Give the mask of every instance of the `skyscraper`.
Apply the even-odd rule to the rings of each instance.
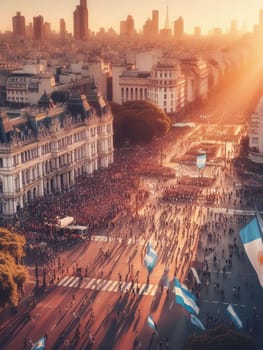
[[[156,36],[159,34],[159,11],[157,10],[153,10],[152,13],[152,33],[155,37]]]
[[[73,14],[73,20],[74,32],[73,34],[75,39],[80,40],[87,40],[88,38],[88,16],[87,1],[85,0],[80,0],[80,5],[77,6]]]
[[[65,38],[66,34],[66,24],[64,19],[62,17],[60,20],[60,36],[61,38]]]
[[[22,14],[19,12],[18,12],[15,14],[17,15],[12,18],[13,30],[13,34],[15,37],[24,38],[25,36],[25,17],[20,15]]]
[[[33,17],[33,39],[36,40],[43,40],[44,38],[44,20],[43,16],[40,15],[36,17]]]
[[[174,35],[175,39],[179,40],[183,38],[184,32],[184,21],[182,17],[180,16],[174,23]]]

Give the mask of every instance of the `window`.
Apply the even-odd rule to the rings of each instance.
[[[4,159],[0,158],[0,168],[3,168],[3,160]]]
[[[1,179],[0,180],[0,193],[3,193],[4,188],[3,187],[3,183]]]

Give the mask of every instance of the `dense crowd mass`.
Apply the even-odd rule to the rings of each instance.
[[[158,144],[154,144],[156,143],[142,147],[138,147],[136,151],[129,149],[116,151],[116,158],[114,163],[107,169],[98,170],[94,175],[79,178],[74,187],[67,191],[57,194],[51,194],[32,202],[18,213],[18,221],[20,229],[30,235],[30,232],[38,232],[50,234],[55,225],[57,218],[62,218],[66,216],[73,216],[76,224],[88,226],[90,230],[106,226],[112,222],[116,216],[125,215],[137,210],[143,203],[147,196],[147,192],[140,184],[140,175],[145,172],[149,174],[161,174],[161,168],[156,159],[156,153],[158,153]]]

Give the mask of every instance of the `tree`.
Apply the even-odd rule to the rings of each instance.
[[[128,101],[121,105],[115,103],[111,104],[111,107],[114,118],[113,126],[114,128],[114,147],[120,147],[127,141],[132,144],[147,143],[151,142],[154,137],[159,137],[165,134],[170,130],[171,122],[170,118],[158,106],[146,101]]]
[[[10,304],[17,305],[19,298],[19,294],[23,293],[23,286],[26,280],[27,276],[27,271],[24,265],[20,264],[25,254],[24,250],[25,244],[25,238],[17,234],[11,232],[3,228],[0,228],[0,306],[4,306],[6,304]]]
[[[224,349],[239,350],[256,350],[255,340],[250,336],[241,333],[232,328],[227,327],[223,324],[207,331],[201,335],[197,336],[192,336],[187,339],[184,345],[183,350],[220,350]]]

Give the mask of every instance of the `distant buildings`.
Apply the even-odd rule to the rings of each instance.
[[[80,0],[80,5],[77,6],[73,14],[73,35],[75,39],[80,40],[87,40],[89,35],[88,18],[87,0]]]
[[[42,41],[44,38],[44,20],[43,16],[40,15],[36,17],[33,17],[33,39],[38,41]]]
[[[174,23],[174,37],[176,40],[180,40],[183,39],[184,33],[184,21],[182,17],[180,16]]]
[[[135,25],[133,17],[130,15],[128,15],[126,20],[124,20],[120,22],[120,36],[124,38],[134,38],[134,37],[136,33],[135,29]]]
[[[59,24],[60,22],[60,28],[59,33],[61,38],[64,39],[66,36],[66,23],[64,19],[62,18],[61,17]]]
[[[22,13],[18,12],[17,11],[16,16],[15,15],[12,19],[13,31],[13,36],[16,38],[21,38],[21,39],[25,38],[26,31],[25,30],[26,26],[25,25],[25,17],[20,14]]]
[[[251,116],[249,127],[248,136],[249,134],[249,159],[254,162],[259,164],[263,164],[263,137],[262,139],[263,131],[263,98],[262,96],[257,106],[255,111]]]

